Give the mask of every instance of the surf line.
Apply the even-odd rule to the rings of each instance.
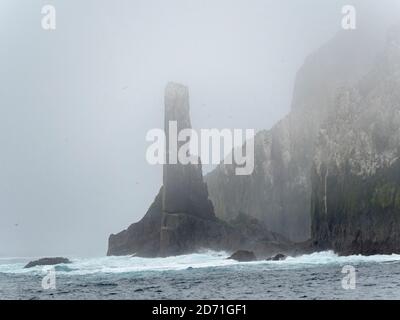
[[[158,304],[160,305],[158,306],[153,307],[152,315],[179,315],[181,318],[184,317],[186,311],[186,307],[170,306],[162,306],[162,304]]]

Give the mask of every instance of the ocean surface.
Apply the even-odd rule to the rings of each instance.
[[[352,256],[340,257],[329,251],[294,257],[289,257],[284,261],[262,261],[241,263],[226,259],[227,252],[206,252],[167,258],[109,257],[91,258],[72,258],[72,264],[58,265],[52,270],[45,267],[37,267],[30,269],[23,269],[24,265],[35,258],[0,258],[0,299],[400,299],[400,255]],[[55,288],[42,287],[43,278],[54,270]],[[342,273],[343,267],[355,270],[355,288],[351,289],[347,280],[349,273]]]

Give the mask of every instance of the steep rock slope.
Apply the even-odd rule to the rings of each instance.
[[[205,178],[217,216],[227,221],[234,219],[241,211],[264,222],[270,230],[281,234],[293,241],[303,241],[310,238],[311,222],[310,218],[311,186],[310,177],[315,145],[320,127],[326,116],[328,111],[334,108],[334,99],[336,91],[341,86],[354,84],[371,66],[376,54],[382,46],[382,29],[373,27],[349,32],[341,31],[327,44],[308,57],[297,75],[296,79],[291,112],[270,130],[261,131],[255,137],[255,169],[251,176],[236,176],[232,165],[221,164]]]
[[[400,252],[400,75],[400,28],[395,28],[389,34],[384,52],[380,55],[371,71],[354,86],[342,88],[337,96],[335,104],[320,132],[312,175],[312,237],[315,245],[319,248],[332,248],[340,254],[368,254]]]

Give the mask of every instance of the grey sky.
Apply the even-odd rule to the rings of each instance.
[[[341,7],[349,1],[331,0],[240,1],[228,0],[146,0],[141,1],[127,0],[46,0],[1,0],[0,5],[0,181],[0,256],[77,255],[103,255],[106,251],[108,235],[123,229],[143,216],[161,185],[161,168],[148,165],[145,159],[147,130],[163,126],[163,89],[168,81],[180,82],[190,87],[192,125],[196,128],[269,128],[289,111],[295,74],[307,55],[334,36],[340,29]],[[52,3],[57,9],[57,29],[51,32],[41,29],[41,6]],[[381,19],[390,1],[351,1],[355,5],[366,5],[377,10],[372,16]],[[368,23],[366,19],[360,18],[360,23]]]

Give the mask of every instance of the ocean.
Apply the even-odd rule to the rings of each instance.
[[[227,259],[229,253],[206,251],[200,253],[164,258],[112,257],[86,258],[71,258],[72,264],[59,265],[52,269],[37,267],[28,270],[22,267],[33,258],[0,258],[0,299],[186,299],[400,299],[400,255],[351,256],[341,257],[330,251],[321,252],[294,257],[289,257],[283,261],[261,261],[241,263]],[[44,281],[50,274],[54,275],[53,282]]]

